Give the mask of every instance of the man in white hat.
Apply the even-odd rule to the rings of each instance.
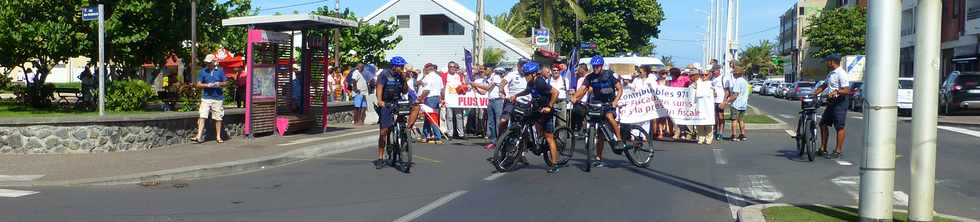
[[[221,132],[221,124],[224,113],[223,110],[223,103],[224,97],[222,89],[225,85],[227,80],[223,71],[216,67],[217,61],[214,55],[208,55],[204,60],[207,65],[207,69],[202,69],[199,74],[198,82],[194,84],[195,87],[203,90],[202,97],[199,108],[199,114],[197,134],[191,140],[199,143],[203,142],[202,136],[205,120],[210,116],[215,123],[215,130],[216,134],[215,138],[218,143],[222,143]]]

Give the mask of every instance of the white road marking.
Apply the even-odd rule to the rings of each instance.
[[[904,206],[908,206],[909,197],[905,192],[901,191],[893,191],[893,204],[895,205]]]
[[[779,116],[785,119],[792,119],[793,117],[793,116],[786,114],[779,114]]]
[[[278,144],[278,146],[286,146],[299,144],[313,142],[317,141],[334,139],[342,137],[361,134],[375,132],[379,131],[379,129],[373,129],[371,130],[367,130],[343,134],[329,137],[317,137],[302,139],[295,140],[293,141],[288,143]]]
[[[46,176],[44,175],[0,175],[0,182],[19,181],[32,181],[40,178]]]
[[[507,173],[495,173],[483,179],[485,181],[491,181],[496,179],[506,174]]]
[[[463,195],[469,191],[460,190],[442,197],[430,203],[393,221],[396,222],[405,222],[412,221],[425,214],[441,206],[446,204],[454,199],[459,197]]]
[[[844,166],[849,166],[853,165],[852,163],[848,161],[838,160],[836,161],[839,165]]]
[[[0,189],[0,197],[8,197],[15,198],[40,193],[36,191],[16,190],[4,189]]]
[[[837,186],[844,190],[856,201],[859,199],[860,191],[860,176],[841,176],[843,177],[838,177],[831,180]],[[893,204],[901,206],[908,206],[909,197],[905,192],[901,191],[893,191]]]
[[[860,177],[858,176],[841,176],[843,177],[838,177],[831,180],[832,184],[833,183],[850,195],[854,200],[858,200],[859,196],[859,189],[860,189],[859,185]]]
[[[955,132],[972,136],[980,138],[980,132],[977,131],[960,128],[947,126],[937,126],[938,129],[941,129],[949,131]]]
[[[795,137],[797,135],[795,131],[793,130],[786,130],[784,131],[792,137]]]
[[[739,187],[744,196],[759,200],[772,202],[783,197],[783,194],[776,187],[771,184],[771,182],[766,175],[738,175]]]
[[[715,163],[719,165],[723,165],[727,164],[727,162],[724,156],[723,151],[722,149],[713,149]]]
[[[741,195],[739,188],[735,187],[724,187],[725,194],[731,213],[733,219],[737,219],[737,214],[739,209],[741,208],[740,203],[746,202],[737,196]]]

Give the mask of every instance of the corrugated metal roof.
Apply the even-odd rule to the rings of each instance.
[[[298,30],[314,28],[332,28],[357,27],[358,23],[354,21],[332,17],[313,15],[267,15],[265,16],[258,16],[236,17],[222,20],[222,26],[253,26],[259,29],[274,31],[281,31]]]

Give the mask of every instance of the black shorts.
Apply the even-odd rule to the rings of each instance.
[[[833,125],[837,130],[845,128],[846,122],[846,115],[848,111],[848,100],[849,99],[845,98],[830,104],[826,107],[819,123],[824,126],[828,126]]]
[[[553,114],[538,114],[540,115],[537,120],[536,123],[541,125],[542,129],[547,133],[553,133],[555,130],[555,115]]]
[[[381,129],[385,129],[390,128],[395,125],[395,111],[397,111],[397,106],[386,105],[385,107],[381,107],[377,112],[379,120],[379,125]],[[397,104],[397,102],[384,102],[387,104]]]

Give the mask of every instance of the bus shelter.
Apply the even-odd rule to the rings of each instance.
[[[223,26],[247,26],[247,45],[244,76],[245,88],[245,116],[244,133],[251,138],[258,134],[272,133],[280,135],[317,128],[326,129],[328,117],[326,89],[328,83],[330,58],[329,58],[331,35],[325,34],[328,30],[358,26],[355,21],[316,15],[278,15],[274,16],[254,16],[229,18],[222,21]],[[298,45],[293,41],[300,41]],[[300,55],[296,57],[297,50]]]

